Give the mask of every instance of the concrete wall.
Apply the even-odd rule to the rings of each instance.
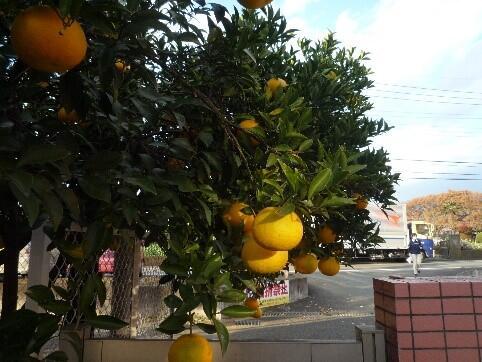
[[[312,340],[266,341],[234,341],[230,342],[227,353],[222,356],[219,344],[216,340],[211,342],[214,351],[213,362],[264,362],[268,361],[285,362],[385,362],[385,353],[383,335],[383,331],[370,326],[355,327],[356,340],[339,341],[333,340],[328,341]],[[167,354],[172,341],[166,340],[104,340],[84,339],[83,362],[167,362]],[[69,362],[79,362],[71,353],[69,357]]]
[[[409,278],[393,279],[387,278],[373,279],[374,293],[375,315],[377,324],[385,330],[386,345],[388,361],[419,362],[433,361],[440,362],[482,362],[482,278],[472,277],[435,277],[433,278]]]
[[[218,342],[213,342],[212,346],[214,351],[213,362],[264,362],[268,361],[285,362],[332,362],[336,361],[351,362],[363,362],[362,346],[361,342],[351,341],[344,342],[336,341],[324,343],[304,341],[266,342],[246,342],[231,342],[226,355],[222,357]],[[84,347],[84,362],[167,362],[167,354],[171,341],[135,340],[124,341],[119,340],[87,340]]]

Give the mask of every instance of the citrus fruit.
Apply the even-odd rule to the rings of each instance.
[[[125,61],[119,58],[115,61],[114,65],[117,71],[123,73],[130,71],[130,65],[127,65]]]
[[[249,9],[256,9],[261,8],[267,5],[273,1],[271,0],[238,0],[239,3],[243,6]]]
[[[252,128],[259,127],[259,125],[257,121],[253,119],[249,119],[241,122],[240,121],[239,127],[244,130]],[[250,137],[250,141],[253,146],[255,146],[259,144],[260,142],[254,137]]]
[[[255,273],[264,274],[269,274],[276,273],[283,269],[288,261],[288,251],[274,251],[263,248],[258,244],[250,234],[247,234],[245,240],[241,253],[241,257],[249,270]]]
[[[356,202],[355,207],[360,210],[366,209],[368,205],[368,201],[366,198],[359,194],[354,194],[353,196],[356,200]]]
[[[329,73],[325,75],[326,78],[330,80],[336,80],[338,76],[337,75],[334,71],[330,71]]]
[[[259,300],[251,297],[252,298],[247,298],[244,302],[244,304],[247,308],[255,310],[255,309],[259,308]]]
[[[327,257],[320,260],[318,264],[318,268],[321,273],[328,276],[332,276],[336,275],[339,271],[340,269],[340,265],[336,258],[334,257]]]
[[[244,220],[244,228],[243,228],[245,233],[252,233],[253,229],[255,216],[253,215],[247,215],[247,216]]]
[[[168,353],[168,362],[212,362],[212,354],[213,356],[212,348],[206,338],[196,334],[188,334],[180,336],[176,341],[172,343]]]
[[[166,163],[166,168],[170,171],[179,171],[185,167],[185,162],[182,160],[178,160],[180,159],[169,157]]]
[[[78,22],[66,19],[66,26],[55,9],[50,7],[42,6],[33,6],[23,11],[14,19],[11,30],[11,37],[12,45],[16,53],[21,60],[28,65],[37,70],[47,72],[63,72],[73,68],[77,65],[84,59],[87,48],[87,41],[83,30]]]
[[[283,88],[287,87],[287,83],[284,79],[278,78],[271,78],[267,83],[267,88],[272,92],[270,93],[275,93],[279,90]]]
[[[325,225],[320,229],[319,234],[319,241],[324,244],[334,243],[336,239],[337,235],[332,228],[328,225]]]
[[[295,268],[295,271],[304,274],[310,274],[316,271],[316,270],[318,266],[318,261],[315,255],[311,254],[303,254],[298,256],[293,259],[293,264]]]
[[[298,215],[294,212],[288,213],[280,218],[277,214],[278,208],[268,207],[259,212],[254,221],[253,231],[255,238],[259,245],[267,249],[274,250],[290,250],[296,247],[302,239],[303,233],[303,225]]]
[[[256,312],[254,313],[253,318],[257,318],[257,319],[261,318],[263,313],[262,314],[262,309],[258,307],[257,309],[256,307]]]
[[[57,115],[59,120],[62,122],[69,124],[73,124],[78,122],[79,121],[79,117],[77,112],[73,109],[69,112],[63,107],[61,107],[58,111]]]
[[[223,215],[224,220],[231,225],[235,227],[240,227],[244,222],[244,228],[245,232],[251,230],[254,221],[254,217],[255,216],[243,213],[242,210],[248,206],[247,204],[240,202],[233,202]]]

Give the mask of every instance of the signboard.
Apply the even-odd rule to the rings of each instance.
[[[267,286],[264,290],[263,296],[260,299],[260,307],[268,307],[283,304],[289,303],[289,280],[283,280],[281,281],[276,281]]]

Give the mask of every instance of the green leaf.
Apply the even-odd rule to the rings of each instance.
[[[161,263],[160,269],[169,274],[187,277],[187,271],[185,266],[181,266],[176,264],[171,264],[167,258],[162,264]]]
[[[232,290],[224,290],[221,294],[217,296],[217,300],[223,302],[237,303],[242,302],[245,300],[246,296],[244,292],[234,289],[230,289]]]
[[[71,154],[66,148],[56,145],[44,144],[42,145],[35,145],[28,148],[25,153],[23,157],[19,160],[18,166],[36,164],[41,164],[49,162],[53,162],[67,158]]]
[[[287,179],[290,186],[294,192],[297,192],[299,188],[299,180],[297,174],[290,167],[280,160],[278,160],[279,165],[280,163],[281,168]]]
[[[354,199],[335,196],[334,195],[324,199],[321,204],[322,207],[338,207],[355,204],[355,203]]]
[[[178,308],[183,304],[182,300],[177,296],[173,294],[171,294],[164,298],[164,303],[170,308],[174,308],[172,309]]]
[[[110,185],[103,180],[102,178],[93,176],[85,176],[79,180],[79,184],[81,188],[86,194],[92,198],[110,203],[111,201],[111,194]]]
[[[325,168],[320,171],[313,179],[310,185],[308,192],[308,200],[311,200],[313,196],[321,191],[326,188],[329,184],[331,180],[332,176],[332,170],[329,168]]]
[[[124,327],[128,325],[129,324],[117,318],[107,315],[98,315],[97,317],[91,318],[86,319],[85,322],[95,328],[109,330],[117,330]]]
[[[247,288],[256,293],[257,291],[256,285],[254,281],[253,280],[245,279],[241,279],[241,281]]]
[[[88,312],[90,309],[92,303],[94,302],[94,298],[96,293],[96,287],[95,282],[92,276],[90,276],[82,288],[80,293],[79,304],[79,309],[84,313]]]
[[[63,206],[57,197],[52,193],[42,195],[42,199],[43,205],[51,220],[54,230],[57,230],[62,220],[63,216]]]
[[[33,226],[35,223],[39,214],[40,206],[40,200],[36,196],[32,195],[26,197],[13,183],[9,183],[9,187],[16,198],[21,205],[27,217],[30,226]]]
[[[284,112],[284,109],[282,108],[277,108],[275,109],[268,114],[271,116],[275,116],[280,114]]]
[[[205,262],[203,270],[201,274],[205,277],[208,278],[212,277],[214,274],[218,274],[220,269],[224,264],[220,255],[214,255]]]
[[[156,187],[155,186],[152,180],[146,176],[147,177],[128,177],[124,178],[124,181],[132,185],[138,186],[145,191],[155,195],[157,195]]]
[[[250,309],[243,305],[233,305],[227,307],[222,310],[221,309],[221,314],[234,318],[242,318],[251,317],[255,314],[255,310]]]
[[[29,288],[25,292],[26,295],[33,300],[39,305],[42,306],[48,303],[55,301],[55,297],[50,288],[47,287],[42,285],[36,285]]]
[[[49,302],[41,306],[44,308],[44,309],[55,314],[59,316],[62,315],[66,314],[67,312],[71,310],[71,306],[69,302],[65,301],[55,300],[56,301]]]
[[[117,167],[122,159],[122,154],[118,152],[108,151],[104,151],[102,152],[96,153],[87,160],[86,166],[89,170],[98,171],[103,171],[115,168]]]
[[[312,139],[308,139],[304,141],[303,141],[299,147],[298,150],[300,152],[304,152],[312,147],[312,146],[314,142]]]
[[[224,354],[227,350],[227,348],[229,344],[229,333],[227,329],[223,323],[216,319],[213,319],[214,326],[215,326],[218,337],[220,343],[223,356]]]
[[[68,300],[69,298],[69,294],[67,290],[66,289],[56,285],[53,285],[52,288],[57,294],[59,296],[64,300]]]
[[[228,289],[232,289],[233,285],[230,279],[230,274],[228,271],[216,276],[214,283],[214,288],[216,292],[221,292],[224,290]]]
[[[172,315],[168,317],[162,322],[161,321],[160,325],[155,329],[163,333],[168,334],[176,334],[181,332],[185,330],[184,324],[190,319],[187,315],[183,315],[179,316]]]
[[[212,223],[212,211],[204,201],[200,199],[197,199],[197,200],[201,206],[204,212],[204,215],[207,223],[210,227]]]
[[[344,169],[347,171],[351,174],[357,173],[357,172],[366,168],[368,166],[366,165],[357,164],[353,165],[349,165]]]
[[[216,313],[217,303],[215,297],[210,294],[200,294],[200,298],[203,308],[204,312],[209,319],[212,319],[215,313]]]
[[[95,288],[99,302],[100,306],[103,306],[105,302],[107,294],[107,291],[105,285],[102,280],[98,275],[94,274],[93,277],[95,285]]]
[[[177,37],[177,39],[183,42],[191,42],[201,45],[201,44],[196,34],[192,32],[186,32],[179,34]]]
[[[257,63],[256,59],[253,53],[248,48],[244,48],[243,50],[251,59],[255,64]]]
[[[72,0],[59,0],[59,5],[58,7],[61,17],[65,17],[69,15],[70,13],[70,8],[72,4]]]
[[[67,362],[68,360],[68,356],[62,351],[54,351],[45,357],[44,361],[47,362]]]
[[[30,196],[30,192],[33,185],[33,181],[34,181],[33,175],[29,173],[22,170],[16,170],[6,175],[8,176],[7,177],[18,189],[22,194],[26,197]]]
[[[215,325],[203,323],[196,323],[195,325],[197,326],[203,331],[208,334],[213,334],[217,332]]]
[[[69,211],[71,215],[75,220],[79,220],[80,218],[80,210],[79,201],[74,191],[66,187],[58,190],[58,193],[64,203]]]

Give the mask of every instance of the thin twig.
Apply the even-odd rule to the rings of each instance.
[[[246,166],[249,175],[252,180],[254,180],[254,177],[250,169],[248,160],[244,154],[242,148],[237,139],[229,127],[230,123],[225,116],[210,98],[201,91],[193,86],[189,83],[183,79],[181,75],[174,71],[170,71],[175,77],[181,81],[181,83],[190,89],[194,95],[202,101],[212,110],[222,123],[222,125],[224,132],[228,138],[237,150]]]

